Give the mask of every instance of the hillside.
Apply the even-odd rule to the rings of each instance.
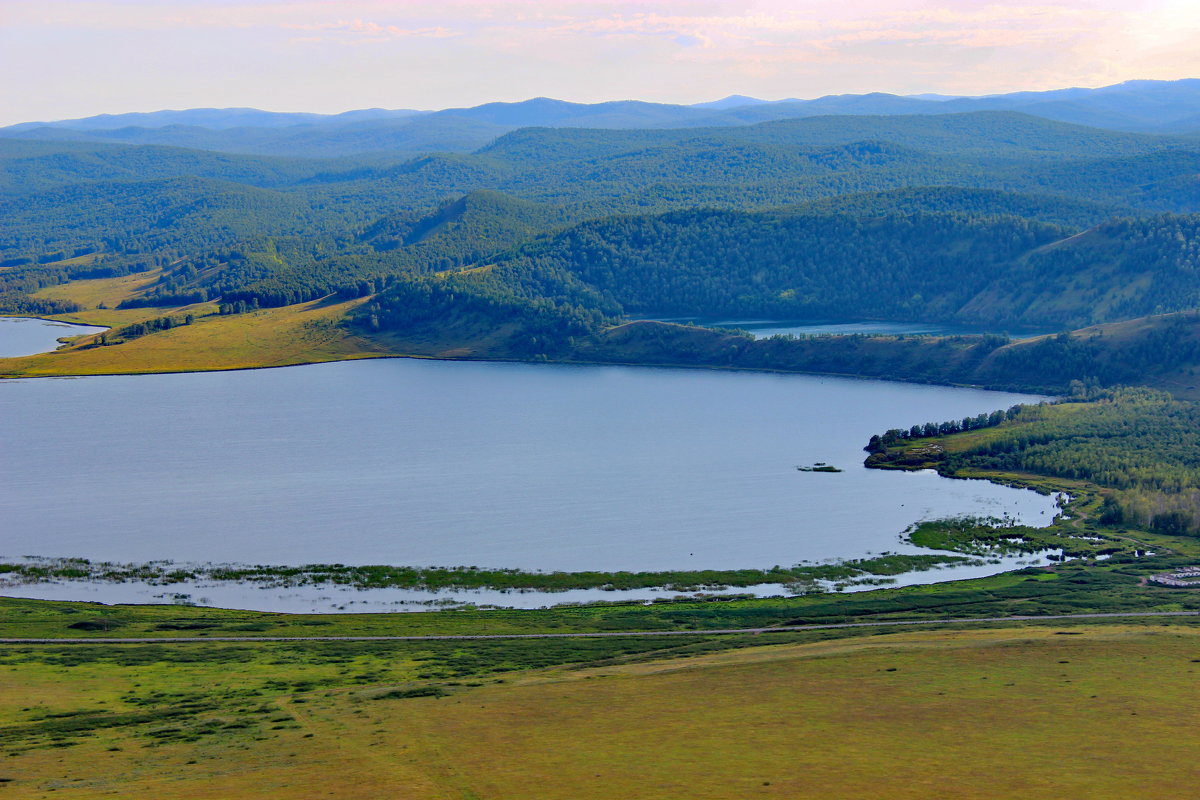
[[[1036,249],[1022,257],[1007,276],[972,299],[959,310],[957,318],[987,325],[1002,320],[1009,324],[1072,327],[1200,306],[1200,215],[1114,220],[1067,239]]]
[[[882,192],[847,194],[802,204],[796,209],[824,213],[837,213],[873,215],[891,215],[920,212],[927,213],[957,212],[974,217],[991,216],[1016,216],[1076,229],[1087,229],[1114,218],[1140,216],[1139,212],[1131,207],[1046,194],[1032,194],[991,189],[977,189],[948,186],[905,188]]]
[[[1013,217],[976,219],[950,214],[915,214],[896,216],[824,215],[805,213],[695,211],[643,217],[626,217],[583,223],[542,244],[529,246],[506,259],[518,263],[566,269],[614,298],[631,314],[742,316],[813,319],[919,315],[935,320],[955,313],[963,300],[982,288],[988,274],[1025,251],[1062,238],[1062,229]]]
[[[35,260],[47,255],[34,238],[63,242],[48,251],[94,246],[95,235],[55,221],[52,205],[71,197],[74,213],[101,221],[128,193],[125,182],[201,178],[279,191],[280,214],[292,214],[297,206],[311,209],[302,224],[288,227],[306,233],[335,235],[398,213],[429,213],[451,197],[482,189],[563,207],[569,221],[615,214],[702,207],[756,209],[860,193],[935,186],[987,189],[1070,198],[1113,210],[1200,211],[1195,175],[1200,171],[1200,143],[1079,128],[1016,115],[986,113],[927,117],[831,117],[740,128],[651,131],[528,129],[503,137],[475,155],[428,154],[414,158],[399,150],[386,157],[327,160],[232,155],[161,147],[0,140],[0,196],[11,199],[1,214],[15,214],[15,228],[31,228],[35,237],[0,242],[0,260],[23,256]],[[20,218],[25,207],[47,208],[45,220]],[[119,220],[112,227],[123,234],[136,232],[139,222]],[[43,193],[72,186],[82,188],[56,198]],[[1101,222],[1095,216],[1074,224]],[[1037,216],[1036,207],[1018,211]]]
[[[1080,235],[1029,218],[995,213],[1004,209],[1044,214],[1055,203],[1044,199],[935,190],[864,196],[770,212],[695,211],[590,221],[502,257],[500,262],[567,271],[612,297],[630,315],[797,319],[951,320],[985,328],[1073,327],[1195,307],[1200,301],[1197,267],[1200,216],[1168,216],[1113,220]],[[964,209],[955,213],[917,210],[921,207]],[[811,209],[848,208],[846,213],[821,213]]]
[[[267,156],[249,157],[170,147],[0,139],[0,195],[17,195],[41,191],[71,184],[176,178],[204,178],[241,183],[260,188],[276,188],[311,179],[321,173],[362,167],[360,162],[341,160],[320,161]]]

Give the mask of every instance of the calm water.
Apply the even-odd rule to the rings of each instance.
[[[52,351],[59,347],[58,338],[92,334],[104,331],[107,328],[84,325],[78,325],[40,319],[13,317],[0,317],[0,357],[16,357]]]
[[[318,562],[464,565],[579,570],[761,567],[903,549],[897,537],[908,524],[924,518],[965,513],[1012,514],[1036,524],[1049,522],[1055,512],[1050,498],[989,483],[862,469],[862,446],[871,434],[888,428],[973,415],[1033,398],[995,392],[823,377],[638,368],[469,363],[393,359],[256,371],[0,382],[0,555],[78,556],[127,562],[160,559],[276,564]],[[819,462],[840,466],[842,474],[801,473],[794,467]]]
[[[955,335],[959,334],[976,335],[988,332],[959,326],[931,323],[902,323],[875,321],[837,322],[771,320],[725,320],[676,318],[662,320],[712,327],[739,328],[749,332],[759,339],[781,334],[789,334],[798,336],[813,335],[843,335],[856,334]],[[994,331],[998,333],[1005,333],[1014,339],[1030,338],[1045,333]]]

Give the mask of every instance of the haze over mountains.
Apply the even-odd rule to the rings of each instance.
[[[731,127],[779,120],[832,115],[922,115],[990,111],[1014,111],[1053,120],[1112,130],[1200,136],[1200,79],[1172,81],[1132,81],[1095,89],[1078,88],[977,97],[901,96],[887,94],[833,95],[811,100],[766,101],[742,95],[688,106],[625,100],[585,105],[546,98],[435,111],[366,109],[330,115],[270,112],[253,109],[196,109],[108,115],[55,122],[27,122],[0,129],[0,136],[27,139],[169,145],[235,153],[328,157],[379,152],[471,152],[510,131],[525,127],[648,129]]]

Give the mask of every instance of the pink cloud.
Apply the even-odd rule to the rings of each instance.
[[[463,35],[460,31],[452,30],[442,26],[437,26],[410,28],[391,24],[383,24],[359,19],[317,23],[283,23],[281,27],[295,30],[328,32],[335,34],[346,34],[352,37],[359,37],[372,41],[383,41],[401,38],[449,38]],[[304,37],[304,41],[324,41],[325,37]]]
[[[1200,74],[1200,3],[1191,0],[757,0],[237,0],[0,0],[0,67],[15,73],[31,62],[40,64],[6,112],[17,120],[154,106],[287,104],[299,108],[383,105],[441,107],[542,95],[589,101],[619,97],[686,101],[733,93],[780,97],[863,91],[981,93],[1110,83],[1134,77],[1186,77]]]

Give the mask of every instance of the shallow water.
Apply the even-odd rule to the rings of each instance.
[[[1006,331],[990,331],[936,323],[905,323],[873,321],[839,322],[772,320],[726,320],[678,318],[663,320],[719,328],[738,328],[750,332],[757,340],[783,334],[799,336],[867,334],[905,335],[976,335],[992,332],[1005,334],[1014,339],[1029,338],[1043,333]]]
[[[727,595],[765,597],[794,595],[793,587],[782,584],[764,584],[687,592],[661,588],[622,590],[586,589],[551,592],[524,590],[466,589],[431,591],[396,588],[362,589],[334,585],[268,586],[259,584],[209,581],[182,582],[165,586],[136,582],[67,581],[31,584],[9,583],[0,575],[0,594],[7,596],[107,603],[184,604],[271,612],[304,613],[424,611],[465,606],[534,609],[559,605],[661,600]],[[1046,557],[1058,552],[1002,556],[983,563],[956,565],[928,571],[916,571],[888,577],[879,582],[842,583],[816,582],[827,592],[855,592],[884,587],[896,587],[983,577],[1012,569],[1054,563]]]
[[[95,334],[107,329],[102,327],[72,324],[33,318],[11,317],[0,317],[0,357],[17,357],[53,351],[60,346],[58,338]]]
[[[947,480],[934,474],[865,470],[861,448],[872,433],[920,422],[959,418],[1037,398],[976,390],[825,377],[623,367],[589,367],[387,359],[256,371],[0,381],[0,554],[140,561],[458,565],[554,570],[648,570],[759,567],[918,549],[899,544],[900,532],[917,520],[962,514],[1009,515],[1032,524],[1048,524],[1056,513],[1052,498],[984,482]],[[820,462],[835,464],[842,473],[803,473],[795,467]]]

